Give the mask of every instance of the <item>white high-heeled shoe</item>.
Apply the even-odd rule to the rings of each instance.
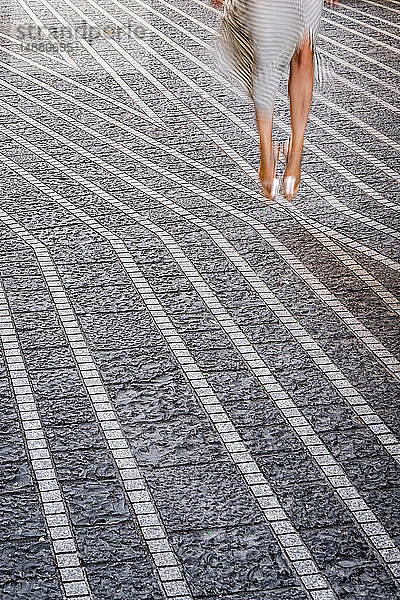
[[[293,201],[295,199],[300,184],[301,178],[296,178],[298,177],[292,175],[288,175],[283,177],[283,182],[282,189],[284,198],[289,201]],[[286,164],[287,164],[289,156],[291,149],[291,139],[288,139],[283,145],[283,151],[285,158]]]

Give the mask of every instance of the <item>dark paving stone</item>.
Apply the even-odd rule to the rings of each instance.
[[[400,535],[400,489],[398,485],[397,487],[389,487],[381,489],[379,488],[371,490],[363,491],[363,497],[368,504],[374,511],[391,536],[395,538]]]
[[[111,597],[115,600],[128,600],[134,597],[140,600],[163,600],[163,595],[160,589],[159,584],[152,572],[148,562],[143,559],[137,559],[132,562],[127,561],[119,564],[110,564],[88,565],[87,570],[89,583],[94,591],[94,596],[95,600],[102,600],[106,597]]]
[[[37,348],[47,350],[54,347],[58,347],[66,343],[66,336],[60,327],[55,327],[53,321],[53,326],[46,327],[42,329],[39,328],[35,329],[22,329],[18,331],[20,343],[23,349],[23,350],[28,349],[32,351]],[[16,321],[17,329],[18,327],[18,321]]]
[[[106,563],[123,562],[131,560],[143,560],[144,556],[143,543],[134,525],[130,522],[116,522],[112,523],[107,523],[102,525],[80,526],[75,527],[76,538],[79,551],[85,564],[98,563]]]
[[[54,370],[52,369],[74,368],[74,363],[73,356],[70,350],[67,346],[60,346],[60,347],[29,349],[31,348],[27,347],[24,352],[25,357],[30,369],[37,370],[41,369],[45,370],[49,369]]]
[[[31,537],[38,538],[42,536],[46,536],[45,525],[40,510],[38,499],[36,495],[21,492],[13,495],[8,494],[6,495],[0,494],[0,512],[2,516],[0,524],[0,540],[14,540]]]
[[[36,332],[46,331],[46,329],[55,328],[59,328],[59,323],[56,315],[52,310],[34,311],[26,311],[18,313],[15,318],[15,325],[18,332],[23,332],[35,330],[35,334]]]
[[[234,466],[227,463],[215,463],[207,465],[189,465],[181,467],[176,466],[172,468],[151,470],[147,472],[146,478],[160,513],[168,531],[225,527],[260,522],[263,518],[246,485]]]
[[[374,489],[390,488],[400,486],[400,468],[396,462],[390,457],[386,455],[384,451],[381,451],[378,456],[370,457],[367,463],[360,459],[354,459],[345,463],[346,470],[350,478],[358,488],[364,491]]]
[[[73,424],[86,424],[95,420],[94,412],[88,399],[84,397],[76,396],[68,397],[63,396],[59,397],[43,398],[38,402],[42,422],[45,427],[60,426],[67,426]]]
[[[130,515],[125,498],[119,486],[116,481],[106,481],[88,482],[64,483],[62,486],[70,512],[72,523],[75,525],[85,525],[89,526],[104,524],[110,525],[129,520]]]
[[[112,281],[120,285],[130,285],[130,280],[123,268],[119,262],[105,262],[103,263],[91,263],[75,265],[76,264],[60,265],[59,270],[64,284],[68,289],[73,288],[86,288],[90,286],[99,286],[108,285]]]
[[[49,428],[46,432],[49,445],[52,452],[60,452],[98,448],[103,448],[105,444],[101,436],[99,426],[95,423],[79,423]]]
[[[30,372],[31,380],[33,389],[38,399],[44,398],[49,399],[55,396],[77,396],[85,394],[85,390],[80,378],[75,369],[51,369],[47,370],[35,371]]]
[[[0,456],[2,460],[0,462],[0,480],[2,483],[0,490],[2,492],[21,492],[32,488],[33,482],[29,466],[27,462],[24,448],[21,437],[18,434],[0,435]]]
[[[129,439],[135,455],[140,465],[147,466],[167,466],[177,464],[183,464],[207,462],[220,459],[225,460],[227,457],[216,435],[205,421],[192,415],[181,415],[179,420],[172,420],[159,423],[143,423],[135,425],[123,424],[124,429]]]
[[[167,348],[153,345],[147,349],[143,348],[135,350],[120,350],[97,352],[95,354],[96,363],[101,373],[106,385],[113,385],[135,381],[140,382],[150,382],[154,379],[173,377],[177,374],[180,379],[180,369],[171,352]]]
[[[242,401],[250,401],[260,399],[266,399],[266,395],[261,385],[254,376],[248,371],[227,371],[225,372],[219,372],[209,373],[207,380],[218,397],[224,404],[231,401],[235,401],[239,403]]]
[[[141,301],[139,296],[132,285],[124,285],[87,287],[80,289],[70,289],[69,296],[74,306],[75,311],[79,314],[102,313],[114,313],[126,311],[131,311],[131,320],[139,322],[145,319],[146,311]]]
[[[384,422],[391,430],[396,436],[400,436],[400,415],[398,409],[393,409],[391,410],[387,410],[379,412],[379,415]]]
[[[310,405],[302,407],[302,411],[305,416],[313,427],[317,433],[333,431],[338,429],[342,430],[347,429],[352,429],[363,423],[352,411],[349,407],[344,404],[334,403],[314,406]]]
[[[41,578],[39,579],[21,579],[17,581],[9,581],[0,586],[3,600],[31,600],[33,597],[36,600],[61,600],[63,597],[60,585],[58,581]]]
[[[232,593],[239,594],[269,590],[277,590],[294,585],[294,579],[287,566],[280,550],[273,538],[269,528],[264,524],[250,526],[238,527],[227,530],[214,529],[207,531],[176,534],[172,537],[173,544],[177,553],[183,564],[191,588],[195,597],[227,594]]]
[[[273,425],[281,425],[283,430],[286,428],[284,418],[272,401],[266,398],[250,399],[251,400],[244,399],[240,401],[226,402],[225,409],[232,421],[240,427],[255,427]]]
[[[130,424],[143,421],[168,421],[172,419],[178,419],[180,415],[196,414],[199,418],[203,414],[195,396],[182,376],[177,378],[174,374],[164,374],[150,381],[138,382],[132,382],[108,386],[108,391],[121,421]]]
[[[381,449],[379,444],[371,432],[364,429],[359,428],[355,429],[322,433],[321,437],[334,457],[341,462],[353,459],[362,459],[369,463],[372,458],[381,455]]]
[[[373,551],[365,542],[357,531],[352,527],[331,529],[319,529],[317,536],[315,531],[303,532],[303,536],[307,543],[319,567],[324,570],[334,589],[340,597],[349,600],[356,600],[360,598],[391,600],[397,600],[397,591],[387,572],[378,562]]]
[[[8,541],[1,544],[0,551],[0,584],[4,585],[11,584],[18,584],[26,580],[39,581],[43,579],[56,582],[55,568],[50,549],[50,545],[48,541],[33,539],[35,540]]]
[[[289,452],[302,450],[303,446],[298,437],[293,433],[289,429],[286,425],[280,424],[272,425],[257,427],[248,427],[240,428],[240,432],[247,445],[250,452],[255,455],[263,455],[272,452],[277,452],[284,451]]]
[[[89,345],[97,350],[106,349],[120,349],[122,345],[125,349],[130,346],[140,348],[158,346],[163,343],[163,338],[155,329],[151,331],[150,327],[141,327],[141,321],[136,312],[130,311],[120,313],[95,313],[79,315],[79,322],[83,330],[86,339]],[[150,322],[147,318],[146,322]]]
[[[237,371],[246,369],[246,364],[237,351],[232,349],[216,349],[210,348],[206,351],[196,351],[192,353],[192,355],[196,363],[202,371],[206,372],[211,371],[224,371],[229,370],[237,372]]]
[[[298,588],[291,588],[284,590],[279,590],[259,592],[244,593],[229,595],[207,597],[207,600],[240,600],[264,600],[307,600],[307,594]]]
[[[103,479],[114,479],[115,475],[115,467],[107,451],[99,448],[81,449],[80,447],[78,451],[72,452],[56,452],[52,453],[56,468],[59,481],[89,480],[96,481]]]
[[[283,451],[279,453],[275,452],[261,457],[257,459],[257,463],[264,473],[272,486],[279,490],[285,490],[286,485],[292,485],[302,481],[307,482],[318,481],[321,477],[321,472],[316,464],[304,450],[301,452],[291,452]]]
[[[278,495],[283,506],[297,529],[325,527],[332,525],[339,525],[352,522],[350,515],[327,483],[321,479],[320,481],[306,482],[280,485],[278,489]]]

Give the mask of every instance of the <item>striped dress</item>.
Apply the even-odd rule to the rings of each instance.
[[[225,6],[220,27],[219,51],[220,61],[248,91],[257,108],[272,112],[274,102],[278,86],[282,77],[287,75],[291,59],[303,40],[309,35],[314,49],[318,34],[323,4],[323,0],[228,0]],[[314,70],[316,81],[321,82],[324,68],[318,55],[314,50]]]

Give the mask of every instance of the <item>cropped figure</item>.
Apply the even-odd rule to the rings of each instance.
[[[254,103],[260,140],[260,157],[259,178],[265,196],[272,200],[276,199],[279,189],[279,181],[276,176],[276,169],[280,148],[273,144],[272,131],[274,102],[280,80],[289,72],[288,93],[289,91],[292,136],[288,143],[284,145],[286,164],[282,185],[284,197],[291,202],[296,195],[300,182],[304,137],[312,96],[314,74],[319,81],[323,68],[321,61],[315,51],[315,46],[320,24],[323,0],[226,0],[214,0],[214,5],[224,9],[220,31],[220,53],[223,61],[230,71],[245,87]]]

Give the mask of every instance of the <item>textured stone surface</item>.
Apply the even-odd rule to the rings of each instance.
[[[398,558],[400,472],[393,445],[400,437],[399,402],[399,308],[390,294],[399,298],[398,207],[399,190],[398,33],[394,1],[342,3],[333,11],[326,6],[319,45],[329,59],[334,74],[314,96],[302,164],[305,174],[294,206],[265,204],[255,179],[258,157],[253,106],[210,70],[216,67],[210,51],[218,18],[205,1],[99,3],[110,15],[84,0],[50,2],[67,23],[82,26],[87,18],[108,32],[103,35],[88,26],[81,32],[89,45],[84,47],[40,0],[27,0],[31,15],[17,2],[3,1],[1,11],[3,77],[0,83],[0,295],[5,294],[7,309],[0,308],[0,600],[83,600],[76,571],[65,572],[72,585],[62,590],[60,566],[82,566],[93,600],[326,600],[319,575],[326,577],[338,600],[398,600],[400,593],[387,562]],[[290,104],[277,94],[273,138],[286,140]],[[67,41],[66,54],[58,54],[32,20],[33,16],[60,41]],[[368,507],[368,525],[361,526],[352,511]],[[376,340],[392,354],[378,360]],[[131,29],[133,38],[119,28],[116,19]],[[20,44],[22,31],[25,43],[44,43],[29,49]],[[312,559],[296,563],[308,547]],[[2,211],[16,219],[11,227]]]
[[[273,539],[269,530],[263,525],[237,528],[229,533],[223,530],[215,529],[173,536],[174,545],[188,572],[192,589],[195,596],[222,594],[240,591],[244,592],[274,589],[281,587],[287,587],[293,584],[293,579],[286,566],[279,549]]]

